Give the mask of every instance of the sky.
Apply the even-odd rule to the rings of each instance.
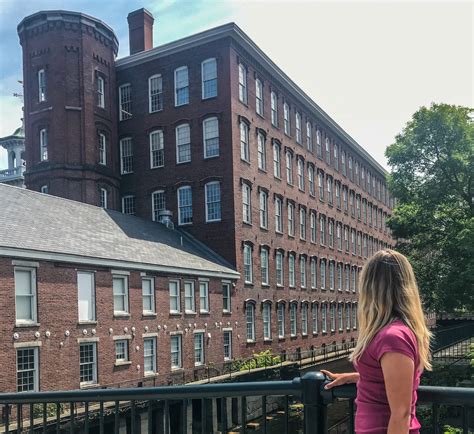
[[[154,14],[154,46],[160,45],[232,21],[239,25],[278,66],[382,165],[387,167],[384,151],[417,110],[434,102],[474,107],[474,1],[415,1],[297,0],[62,0],[0,0],[0,137],[9,136],[20,124],[22,102],[13,93],[21,93],[22,55],[16,30],[17,24],[26,16],[41,10],[62,9],[83,12],[102,20],[114,29],[119,40],[119,58],[128,55],[128,39],[127,14],[143,6]],[[0,169],[6,168],[6,156],[3,147],[0,151]]]

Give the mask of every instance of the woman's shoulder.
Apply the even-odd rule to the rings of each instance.
[[[397,319],[385,326],[378,332],[373,341],[373,346],[377,349],[376,353],[378,353],[378,359],[384,352],[401,352],[406,354],[415,360],[417,353],[417,347],[418,349],[416,338],[412,330],[402,321]]]

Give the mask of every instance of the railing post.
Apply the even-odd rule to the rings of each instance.
[[[321,395],[320,391],[325,379],[324,375],[320,372],[308,372],[301,378],[302,396],[302,402],[304,406],[304,434],[326,434],[327,430],[323,398]]]

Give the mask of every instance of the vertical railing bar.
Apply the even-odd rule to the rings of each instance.
[[[438,434],[438,423],[439,409],[439,405],[435,403],[433,403],[432,408],[432,416],[433,434]]]
[[[469,426],[468,427],[469,415],[469,407],[466,405],[462,407],[463,411],[462,419],[463,427],[463,434],[468,434]]]
[[[9,432],[9,418],[10,406],[7,402],[4,407],[5,411],[5,433],[8,434]]]
[[[30,434],[33,434],[34,432],[34,404],[32,403],[31,402],[29,407],[30,415]]]
[[[221,398],[221,430],[222,434],[226,434],[228,429],[227,424],[227,400],[225,397]]]
[[[114,434],[119,434],[119,401],[115,401],[114,420]]]
[[[153,412],[154,402],[156,401],[150,400],[148,403],[147,416],[148,430],[148,434],[153,434]]]
[[[288,434],[289,432],[289,396],[287,395],[285,395],[285,409],[284,414],[285,412],[284,420],[285,430],[285,434]]]
[[[170,428],[169,409],[169,401],[167,400],[165,400],[164,412],[165,422],[165,434],[170,434]]]
[[[60,433],[61,421],[61,416],[60,418],[61,410],[60,403],[56,403],[56,433],[58,434]]]
[[[207,418],[206,400],[207,399],[203,398],[201,400],[201,432],[202,434],[206,434],[207,426],[207,421],[206,416]]]
[[[43,433],[45,433],[46,434],[47,430],[47,403],[43,403]]]
[[[354,418],[354,399],[349,399],[349,430],[350,434],[354,434],[355,433]]]
[[[75,407],[75,403],[73,402],[72,402],[70,404],[70,433],[73,434],[74,434],[75,412],[74,414]]]
[[[22,404],[17,404],[17,431],[20,432],[22,431]]]
[[[186,434],[187,432],[187,422],[188,424],[187,417],[187,410],[188,400],[186,399],[185,398],[182,402],[182,434]]]
[[[264,434],[267,434],[267,398],[265,394],[263,397],[262,395],[262,404],[263,422],[263,428]]]
[[[131,403],[131,434],[135,434],[136,430],[136,411],[135,400],[132,400]]]
[[[241,414],[242,424],[242,428],[241,432],[245,434],[247,431],[247,424],[246,420],[247,414],[247,405],[246,398],[247,397],[243,396],[241,398]]]
[[[84,429],[84,433],[87,434],[89,433],[89,402],[85,402],[85,420]]]
[[[98,404],[100,405],[99,412],[99,428],[100,434],[104,434],[104,402],[102,401]]]

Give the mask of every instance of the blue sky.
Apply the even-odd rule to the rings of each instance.
[[[421,106],[437,101],[474,107],[474,60],[473,23],[474,1],[388,1],[259,0],[50,0],[0,0],[0,137],[10,134],[20,123],[21,101],[11,95],[22,90],[17,80],[22,78],[21,62],[22,54],[15,28],[23,17],[41,10],[60,9],[84,12],[102,20],[114,29],[119,39],[119,58],[128,55],[128,40],[127,13],[144,6],[154,14],[154,46],[159,45],[233,20],[306,92],[355,139],[385,166],[384,150],[394,139],[414,112]],[[5,153],[0,150],[0,169],[6,166]]]

